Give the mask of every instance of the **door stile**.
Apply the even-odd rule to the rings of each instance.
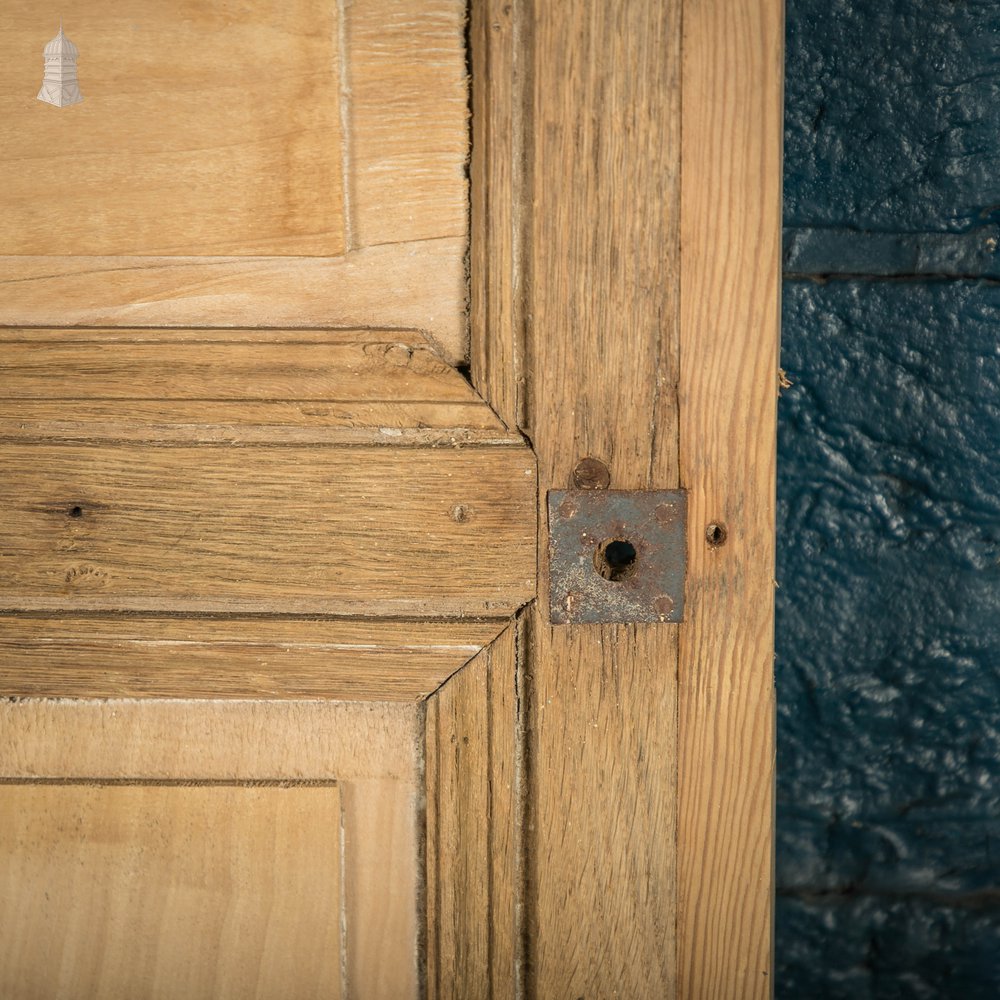
[[[773,825],[773,516],[778,245],[780,232],[781,2],[640,0],[622,5],[483,2],[473,4],[472,363],[473,382],[491,405],[529,437],[539,458],[539,600],[526,611],[524,728],[526,772],[525,882],[526,986],[528,996],[745,997],[770,994]],[[599,459],[608,469],[611,489],[686,488],[689,492],[687,618],[681,625],[549,625],[546,492],[574,487],[574,465],[585,456]],[[730,531],[725,545],[709,527],[717,522]]]
[[[680,6],[676,3],[566,4],[483,4],[474,23],[491,27],[473,34],[474,142],[495,156],[473,159],[473,276],[510,269],[511,305],[473,299],[473,371],[479,389],[490,402],[518,399],[519,426],[532,441],[539,459],[539,526],[546,526],[546,491],[573,487],[576,463],[589,456],[607,465],[612,490],[678,487],[678,291]],[[677,625],[624,624],[551,626],[548,619],[547,530],[540,528],[539,598],[527,614],[525,724],[527,728],[526,925],[527,996],[663,996],[674,994]],[[510,195],[505,214],[493,190],[499,172]],[[511,180],[494,161],[497,155],[509,158]],[[502,377],[495,369],[510,354],[516,357]],[[484,119],[477,91],[491,101]]]
[[[688,594],[690,614],[681,630],[679,759],[678,906],[679,995],[686,998],[771,996],[773,960],[774,699],[773,668],[775,456],[780,282],[783,0],[700,0],[686,3],[684,17],[681,308],[681,473],[690,492]]]

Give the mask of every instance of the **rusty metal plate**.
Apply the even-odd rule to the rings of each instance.
[[[548,493],[550,577],[550,618],[553,623],[676,622],[683,621],[686,556],[686,491],[675,490],[625,491],[599,490],[553,490]]]

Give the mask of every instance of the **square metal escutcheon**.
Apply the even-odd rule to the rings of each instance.
[[[550,621],[555,624],[582,623],[677,622],[683,621],[686,556],[686,491],[680,490],[621,491],[607,490],[553,490],[548,493],[550,580]]]

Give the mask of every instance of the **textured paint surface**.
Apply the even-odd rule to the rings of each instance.
[[[787,3],[785,225],[916,232],[939,230],[959,232],[1000,218],[1000,174],[995,165],[1000,146],[1000,15],[995,0],[791,0]]]
[[[783,365],[792,381],[779,406],[777,676],[778,702],[777,997],[994,999],[1000,995],[1000,296],[997,239],[1000,214],[1000,7],[995,2],[788,0]]]
[[[778,942],[779,996],[815,996],[799,977],[846,963],[850,977],[830,980],[828,996],[857,996],[861,976],[876,996],[939,996],[930,987],[945,946],[954,965],[977,964],[987,936],[1000,934],[1000,398],[1000,288],[967,282],[923,283],[785,282],[783,363],[795,385],[784,392],[780,412],[778,591],[778,679],[779,701]],[[875,945],[900,903],[934,904],[936,927],[960,919],[966,937],[931,946],[930,933],[892,933],[890,945]],[[886,992],[883,964],[924,983]],[[996,997],[1000,979],[990,979],[975,996]],[[826,906],[832,924],[827,935],[817,934]],[[871,921],[865,936],[858,919]]]

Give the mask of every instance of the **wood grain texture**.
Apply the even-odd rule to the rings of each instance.
[[[690,998],[769,997],[772,989],[774,711],[773,652],[775,412],[777,395],[781,187],[783,10],[781,0],[700,0],[686,3],[684,15],[681,312],[681,461],[683,482],[690,488],[688,597],[691,611],[681,634],[679,765],[679,892],[677,924],[681,997]],[[712,521],[725,523],[729,537],[723,547],[706,546],[705,527]]]
[[[467,244],[465,237],[449,237],[437,240],[372,247],[337,258],[139,257],[91,256],[0,256],[0,325],[60,326],[241,327],[354,327],[418,329],[428,336],[448,363],[460,364],[467,356],[465,253]]]
[[[341,996],[341,906],[340,805],[337,787],[243,787],[3,785],[0,794],[4,821],[0,830],[0,992],[8,1000],[139,997],[184,1000],[285,996],[327,998]]]
[[[427,986],[429,998],[507,998],[521,995],[523,983],[522,877],[522,771],[519,708],[519,621],[513,623],[490,645],[427,701],[425,746],[426,816]]]
[[[470,7],[470,50],[473,112],[472,123],[470,250],[473,263],[470,276],[470,356],[474,383],[510,428],[523,422],[524,381],[523,364],[524,301],[516,288],[522,251],[522,200],[524,196],[524,141],[521,103],[525,90],[520,77],[531,64],[530,33],[526,30],[523,3],[504,0],[482,0]]]
[[[464,449],[201,447],[151,447],[10,443],[0,448],[0,502],[8,514],[0,528],[0,607],[7,610],[95,610],[235,612],[433,617],[463,615],[507,616],[531,596],[534,561],[535,475],[530,453],[512,447]]]
[[[374,779],[345,782],[340,786],[344,803],[343,838],[345,857],[344,885],[345,899],[344,921],[346,930],[345,992],[348,996],[376,1000],[416,1000],[420,995],[419,912],[419,813],[423,797],[415,769],[404,780]]]
[[[198,5],[177,12],[143,0],[132,0],[98,11],[74,0],[61,13],[79,48],[83,103],[59,110],[35,99],[42,69],[41,49],[53,30],[31,4],[17,4],[0,30],[0,112],[0,180],[0,279],[0,324],[283,325],[416,327],[426,332],[451,364],[467,358],[466,296],[468,108],[464,37],[465,6],[458,0],[366,0],[337,4],[305,0],[280,5],[264,0],[232,12]]]
[[[102,617],[0,615],[0,692],[7,697],[113,698],[118,697],[250,698],[279,699],[324,698],[344,700],[413,701],[427,697],[494,638],[501,626],[496,622],[402,622],[338,619],[325,620],[229,618]]]
[[[406,401],[480,404],[487,415],[488,411],[466,380],[434,353],[420,334],[410,331],[340,330],[336,331],[290,330],[165,331],[161,330],[63,329],[40,331],[25,328],[1,330],[0,396],[6,399],[265,401],[367,402]]]
[[[377,401],[335,402],[287,401],[238,402],[106,400],[80,402],[20,400],[0,401],[0,440],[82,442],[177,443],[231,445],[265,444],[280,445],[431,447],[471,445],[480,446],[523,445],[523,437],[502,428],[490,410],[480,404]]]
[[[422,736],[421,710],[412,703],[337,702],[326,700],[281,700],[135,699],[126,697],[94,699],[70,698],[4,698],[0,703],[0,779],[129,780],[247,781],[306,780],[349,782],[388,779],[415,783],[417,772],[417,749]]]
[[[459,373],[443,361],[416,331],[336,330],[84,329],[0,328],[0,439],[90,441],[341,444],[381,444],[423,446],[466,444],[523,444],[521,436],[508,430]]]
[[[78,72],[84,100],[71,108],[55,109],[35,99],[42,71],[42,48],[58,27],[56,14],[43,15],[29,0],[7,0],[0,46],[0,245],[10,254],[235,254],[340,256],[345,250],[337,5],[316,0],[258,0],[238,12],[206,3],[171,7],[147,0],[121,0],[110,6],[67,0],[59,13],[79,53]]]
[[[573,468],[586,455],[606,463],[614,489],[670,488],[679,485],[677,430],[677,336],[680,8],[678,3],[588,4],[526,5],[532,60],[526,80],[527,203],[520,283],[526,299],[526,429],[538,453],[542,504],[547,489],[572,487]],[[547,620],[548,587],[542,565],[538,605],[529,620],[529,995],[543,997],[664,997],[676,990],[675,881],[676,626],[551,626]]]
[[[344,4],[345,104],[349,138],[347,180],[351,247],[457,237],[467,239],[468,194],[465,169],[469,146],[464,31],[467,5],[461,0],[353,0]]]
[[[286,967],[269,954],[272,942],[284,948],[281,958],[306,975],[319,962],[331,961],[339,985],[343,974],[346,995],[387,999],[416,997],[418,989],[418,882],[422,709],[412,704],[263,700],[230,701],[102,698],[5,699],[0,705],[0,807],[15,810],[21,787],[44,787],[73,830],[72,796],[82,787],[167,786],[181,806],[217,795],[225,809],[227,785],[274,786],[337,782],[341,809],[303,808],[299,841],[283,837],[268,818],[229,809],[236,823],[246,823],[247,862],[264,866],[266,902],[279,892],[267,867],[274,851],[293,853],[302,845],[301,864],[311,880],[302,908],[308,918],[310,898],[322,899],[339,934],[340,947],[320,939],[331,923],[316,919],[302,927],[283,918],[283,911],[273,912],[266,945],[245,960],[249,970],[268,976]],[[143,842],[158,836],[167,856],[162,866],[172,878],[178,867],[175,856],[184,850],[184,831],[136,820],[120,797],[107,801],[106,820],[136,832]],[[108,863],[142,875],[142,864],[129,862],[128,844],[113,839],[99,847]],[[49,864],[77,893],[88,893],[89,882],[79,882],[73,860],[57,854]],[[149,909],[171,905],[171,885],[142,879],[137,890],[155,897]],[[129,907],[134,889],[110,879],[105,888],[111,909]],[[283,987],[233,995],[313,995],[289,973]],[[324,877],[323,850],[330,852],[344,892]],[[186,996],[138,989],[111,995]],[[92,920],[104,930],[111,919],[97,912]],[[229,919],[238,921],[241,910],[238,899],[231,906]],[[199,972],[211,974],[215,966],[205,960]],[[67,906],[84,908],[84,900],[68,899]],[[221,845],[227,844],[224,824],[219,824]],[[29,953],[18,940],[16,954]]]

